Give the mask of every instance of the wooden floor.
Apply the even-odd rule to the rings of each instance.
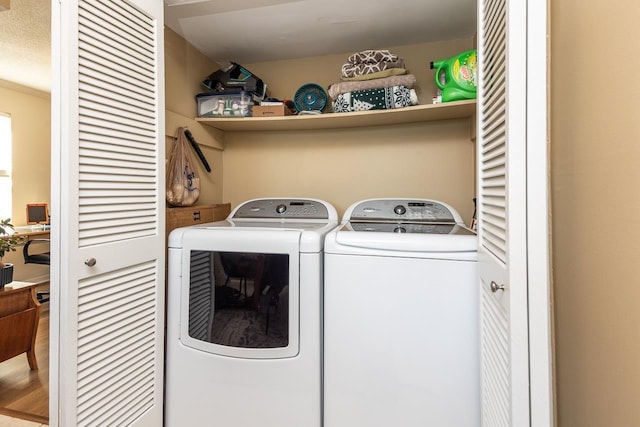
[[[0,414],[41,423],[48,424],[49,416],[48,406],[49,400],[49,302],[41,305],[41,314],[36,341],[36,356],[39,368],[38,370],[30,370],[26,355],[26,353],[0,363]]]

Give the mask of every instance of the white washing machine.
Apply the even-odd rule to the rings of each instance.
[[[476,237],[453,208],[441,202],[423,199],[372,199],[354,203],[346,212],[340,227],[327,235],[325,243],[324,344],[324,427],[366,426],[371,427],[401,426],[406,427],[438,426],[467,427],[480,425],[479,378],[478,299],[476,280]]]
[[[248,201],[239,206],[223,221],[173,230],[169,237],[169,252],[165,414],[166,426],[200,425],[246,427],[321,427],[321,367],[323,246],[325,234],[338,225],[337,213],[329,203],[312,199],[282,199],[268,198]]]

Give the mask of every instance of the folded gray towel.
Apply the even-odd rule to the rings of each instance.
[[[369,80],[345,81],[332,84],[328,89],[328,93],[333,100],[336,100],[339,94],[361,90],[380,88],[384,88],[396,86],[403,86],[411,89],[416,82],[416,77],[412,74],[404,74],[406,75],[393,76],[380,78]]]

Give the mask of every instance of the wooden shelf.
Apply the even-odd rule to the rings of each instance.
[[[331,113],[316,115],[304,115],[273,117],[219,118],[197,118],[196,121],[226,132],[281,131],[289,131],[350,128],[394,125],[421,122],[466,118],[474,117],[476,110],[476,100],[466,100],[446,103],[421,105],[397,109],[342,113]]]

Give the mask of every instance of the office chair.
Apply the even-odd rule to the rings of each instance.
[[[236,279],[238,280],[238,296],[244,295],[244,301],[247,302],[247,276],[249,269],[249,262],[243,254],[220,253],[219,255],[221,264],[226,277],[223,286],[228,286],[231,280]]]
[[[36,264],[46,265],[50,265],[50,252],[40,253],[36,253],[30,254],[29,251],[31,244],[47,244],[51,241],[47,239],[34,239],[28,241],[23,248],[23,255],[25,264],[31,263]],[[36,293],[37,298],[40,303],[44,303],[50,300],[50,291],[40,291]]]

